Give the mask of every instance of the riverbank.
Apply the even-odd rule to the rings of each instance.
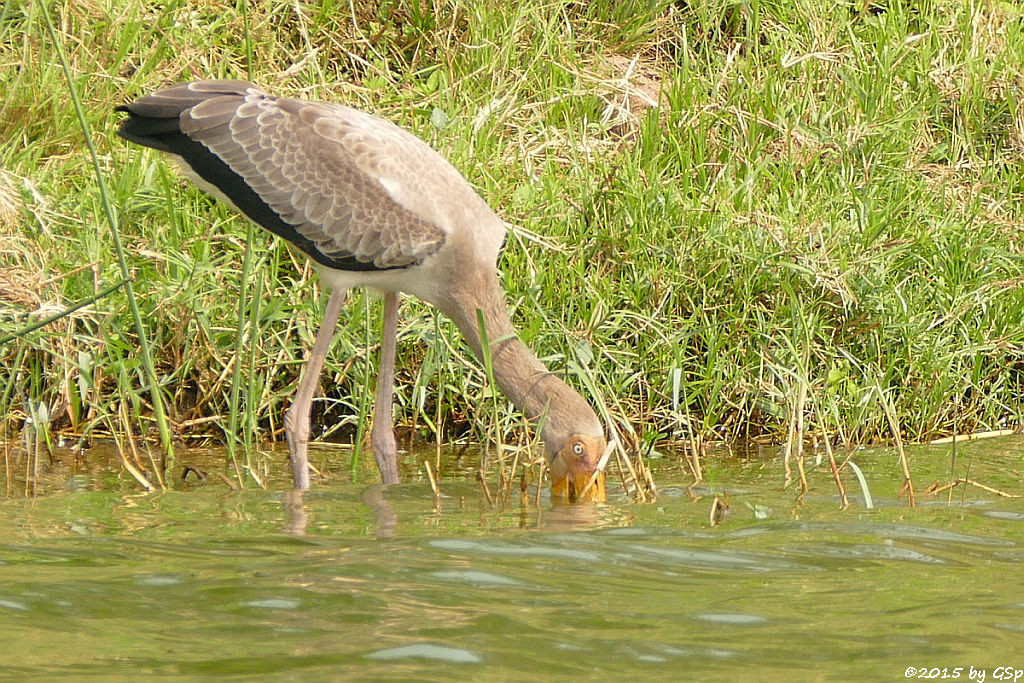
[[[53,18],[54,42],[38,2],[6,3],[0,20],[0,265],[0,429],[10,437],[32,420],[41,438],[116,434],[127,451],[139,447],[130,435],[239,443],[281,437],[282,419],[326,300],[306,262],[181,180],[166,160],[116,139],[114,106],[168,83],[200,77],[248,77],[278,94],[345,102],[416,131],[446,156],[513,227],[500,266],[521,335],[553,369],[605,405],[625,440],[646,447],[751,437],[796,443],[815,438],[852,443],[907,441],[1020,426],[1024,380],[1024,262],[1021,255],[1024,52],[1021,11],[1007,3],[938,2],[915,8],[855,3],[808,9],[732,3],[521,3],[488,7],[454,2],[426,9],[410,3],[307,6],[274,2],[240,13],[234,4],[172,5],[159,10],[117,0],[105,5],[78,2]],[[396,416],[407,439],[527,441],[521,417],[493,393],[451,324],[414,300],[402,303]],[[342,319],[315,411],[329,438],[358,438],[375,363],[380,304],[357,293]],[[71,92],[76,92],[96,155],[94,168]],[[68,61],[71,87],[64,76],[58,46]],[[57,320],[28,332],[31,323],[54,316]]]

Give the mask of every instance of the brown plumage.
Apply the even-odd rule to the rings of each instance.
[[[372,442],[384,483],[398,481],[391,411],[398,291],[412,294],[434,305],[452,318],[477,356],[483,355],[476,311],[482,312],[496,381],[523,414],[540,425],[553,478],[553,491],[572,496],[582,491],[607,447],[600,421],[584,399],[546,369],[515,335],[495,269],[505,232],[504,224],[454,167],[421,140],[389,122],[342,105],[273,97],[246,81],[197,81],[166,88],[118,109],[129,114],[118,133],[130,141],[176,155],[187,175],[207,191],[225,200],[266,229],[286,239],[312,259],[332,292],[321,328],[285,423],[296,487],[308,487],[307,451],[310,403],[346,292],[357,285],[370,286],[385,292],[385,325]],[[586,496],[590,499],[604,498],[603,474]]]

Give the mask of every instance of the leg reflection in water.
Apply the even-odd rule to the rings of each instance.
[[[395,538],[397,523],[397,516],[392,506],[385,498],[386,485],[376,484],[367,487],[362,496],[363,503],[372,511],[376,526],[375,536],[379,538]],[[289,535],[302,536],[306,534],[309,521],[309,514],[305,505],[304,496],[308,491],[300,489],[291,489],[284,494],[285,522],[282,530]]]

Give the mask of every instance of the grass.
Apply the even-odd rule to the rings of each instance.
[[[169,3],[161,9],[125,0],[98,0],[51,7],[59,41],[49,38],[40,2],[13,0],[0,9],[0,423],[0,436],[14,437],[32,415],[48,415],[47,431],[82,439],[113,434],[139,470],[160,469],[157,421],[141,348],[149,351],[174,437],[239,442],[247,453],[254,438],[281,438],[283,415],[326,299],[305,262],[259,231],[245,278],[246,223],[179,179],[165,159],[117,140],[115,105],[166,84],[197,77],[248,77],[279,94],[343,101],[378,114],[417,132],[452,161],[515,229],[500,263],[521,335],[551,367],[579,386],[598,386],[622,435],[647,448],[746,439],[785,441],[794,455],[809,437],[841,444],[921,441],[944,435],[1020,427],[1024,393],[1024,259],[1021,245],[1024,133],[1024,12],[1010,2],[668,2],[360,3]],[[396,416],[408,436],[429,440],[527,438],[508,402],[492,400],[486,376],[450,326],[417,301],[403,301]],[[354,297],[325,370],[318,420],[342,440],[355,435],[375,349],[363,343],[377,302]],[[55,45],[64,49],[114,211],[132,286],[113,287],[123,280],[98,186]],[[67,311],[67,315],[33,331],[32,322]]]

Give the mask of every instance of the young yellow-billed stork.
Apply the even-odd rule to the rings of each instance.
[[[398,482],[397,453],[391,415],[399,291],[414,295],[440,309],[453,320],[478,358],[483,358],[482,338],[489,339],[494,376],[501,389],[527,418],[540,426],[555,495],[588,500],[605,500],[604,473],[594,474],[604,460],[607,443],[601,423],[587,401],[547,369],[515,335],[497,273],[497,259],[506,234],[503,222],[452,165],[417,137],[387,121],[343,105],[276,97],[245,81],[207,80],[174,85],[117,108],[129,114],[117,131],[124,139],[174,155],[189,178],[269,231],[280,236],[311,258],[331,291],[325,315],[285,421],[294,484],[299,489],[309,488],[308,448],[311,402],[347,291],[361,284],[384,292],[384,326],[371,441],[384,484]],[[484,322],[485,338],[478,327],[478,310]]]

